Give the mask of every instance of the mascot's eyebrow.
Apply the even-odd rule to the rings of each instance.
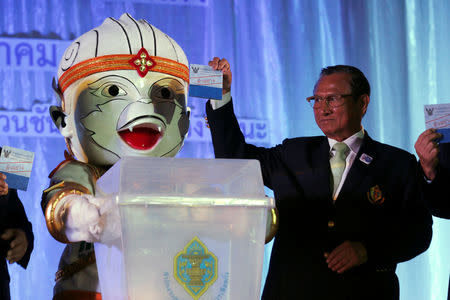
[[[98,89],[98,87],[96,86],[99,81],[102,81],[106,79],[107,78],[119,78],[128,81],[130,84],[132,86],[139,92],[138,88],[135,85],[132,81],[125,77],[117,75],[108,75],[103,77],[102,77],[93,82],[89,83],[88,85],[89,89]]]
[[[144,48],[143,39],[143,38],[140,28],[135,20],[127,13],[126,14],[131,21],[135,24],[139,32],[141,43],[141,48]]]
[[[155,86],[161,86],[160,82],[169,82],[169,83],[173,82],[177,82],[179,85],[175,87],[177,87],[176,91],[184,90],[183,84],[178,80],[175,78],[162,78],[158,80],[151,85],[150,90]]]
[[[121,27],[125,35],[127,40],[130,53],[131,54],[133,54],[132,51],[130,42],[127,32],[123,26],[118,21],[111,17],[109,19],[113,21]]]

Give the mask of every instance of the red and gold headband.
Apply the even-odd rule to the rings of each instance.
[[[114,70],[131,70],[135,69],[141,77],[145,77],[149,71],[164,73],[178,77],[189,83],[189,70],[187,66],[173,60],[157,56],[150,56],[145,48],[141,48],[136,55],[119,54],[100,56],[83,61],[69,68],[59,79],[59,88],[62,94],[72,83],[80,79],[95,73]]]

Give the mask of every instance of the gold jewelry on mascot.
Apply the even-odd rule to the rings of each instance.
[[[266,244],[270,242],[275,236],[278,230],[279,224],[279,215],[278,211],[275,206],[275,208],[273,208],[267,213],[270,214],[270,220],[271,220],[269,232],[267,234],[266,232],[265,242]]]
[[[85,187],[77,183],[72,182],[68,182],[62,181],[56,186],[52,187],[48,190],[44,191],[44,193],[57,188],[62,188],[52,196],[49,201],[46,207],[45,214],[46,223],[49,233],[57,240],[63,243],[69,243],[68,239],[64,233],[64,227],[65,225],[63,219],[66,210],[65,207],[61,208],[59,212],[55,214],[57,206],[60,204],[61,199],[68,195],[73,194],[81,195],[86,194],[91,194],[89,190]]]

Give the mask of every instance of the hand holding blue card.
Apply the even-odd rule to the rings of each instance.
[[[32,152],[7,146],[5,146],[1,149],[0,156],[0,172],[6,175],[6,182],[9,188],[24,190],[27,190],[27,188],[32,168],[34,157],[34,153]]]
[[[450,143],[450,103],[446,103],[448,104],[444,104],[426,105],[424,106],[425,120],[426,129],[432,128],[436,129],[438,133],[442,134],[443,136],[439,141],[439,143]]]

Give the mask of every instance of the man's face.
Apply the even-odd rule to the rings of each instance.
[[[314,110],[315,119],[318,126],[327,137],[334,139],[338,141],[342,141],[349,137],[361,129],[361,120],[366,110],[369,98],[364,96],[355,101],[352,96],[345,97],[344,105],[333,108],[325,103],[321,103],[318,108]],[[346,73],[334,73],[334,74],[322,76],[317,83],[313,94],[320,97],[326,97],[332,95],[347,95],[352,93],[350,83],[351,75]]]

